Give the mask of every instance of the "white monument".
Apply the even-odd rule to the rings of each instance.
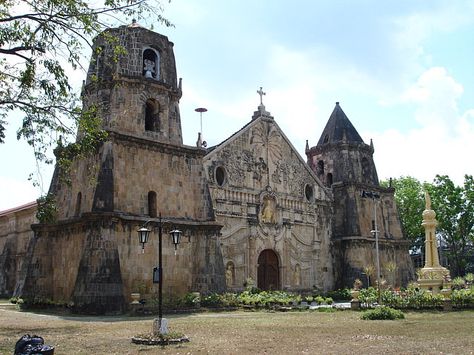
[[[450,273],[448,269],[440,265],[438,253],[438,248],[436,236],[436,227],[438,223],[436,219],[436,215],[435,211],[431,209],[431,200],[428,192],[425,191],[425,201],[426,205],[422,215],[423,217],[422,225],[425,229],[425,266],[420,270],[418,282],[421,288],[431,290],[434,294],[444,289],[449,289],[450,285]]]

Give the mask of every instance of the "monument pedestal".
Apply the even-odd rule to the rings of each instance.
[[[450,273],[448,269],[441,266],[439,261],[437,240],[436,239],[436,227],[438,223],[436,219],[436,213],[431,208],[431,199],[428,193],[425,190],[425,195],[426,207],[422,214],[423,218],[422,225],[425,230],[425,267],[420,270],[419,278],[417,282],[422,289],[429,290],[434,294],[440,293],[449,298],[450,278]]]
[[[351,303],[351,310],[359,310],[360,308],[361,302],[358,300],[352,299],[350,305]]]

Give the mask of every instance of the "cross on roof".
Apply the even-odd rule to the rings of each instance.
[[[262,98],[262,97],[267,94],[264,91],[263,93],[263,89],[261,86],[259,91],[258,89],[257,92],[260,96],[260,105],[263,105]]]

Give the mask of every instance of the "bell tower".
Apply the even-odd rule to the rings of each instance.
[[[377,172],[373,158],[374,148],[372,141],[366,144],[337,102],[323,131],[316,146],[310,148],[306,147],[307,162],[322,182],[333,191],[334,203],[334,220],[332,236],[334,248],[336,287],[350,287],[356,278],[368,280],[363,271],[368,267],[378,265],[382,266],[392,264],[397,265],[397,270],[390,275],[385,272],[382,276],[396,286],[404,285],[413,278],[413,267],[408,251],[409,242],[403,237],[401,225],[394,198],[394,189],[381,187],[378,180]]]
[[[91,155],[77,157],[71,164],[68,184],[58,178],[58,165],[49,190],[54,197],[57,212],[55,222],[33,226],[35,234],[42,241],[32,246],[28,267],[47,270],[40,275],[27,272],[18,295],[51,298],[71,301],[84,312],[101,313],[121,312],[129,307],[130,292],[136,292],[137,283],[143,285],[144,299],[155,294],[152,273],[161,252],[151,246],[144,254],[136,237],[138,228],[146,224],[156,234],[157,229],[165,235],[172,229],[180,229],[188,240],[180,245],[179,258],[174,257],[174,248],[168,237],[163,240],[163,263],[170,268],[162,272],[166,280],[165,296],[182,295],[190,291],[209,292],[222,292],[225,286],[224,269],[218,237],[222,226],[216,222],[203,167],[204,148],[183,145],[178,104],[182,93],[177,77],[172,43],[164,36],[134,24],[108,29],[95,38],[92,58],[82,92],[84,109],[95,109],[107,136]]]
[[[103,120],[103,126],[107,131],[136,136],[176,145],[182,145],[182,136],[180,115],[178,104],[182,94],[180,80],[178,85],[173,45],[167,37],[144,28],[134,22],[130,25],[107,30],[96,38],[93,48],[93,53],[83,92],[84,107],[96,106]]]

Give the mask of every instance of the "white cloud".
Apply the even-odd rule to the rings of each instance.
[[[33,187],[31,181],[24,181],[12,178],[4,177],[0,177],[0,196],[3,196],[0,200],[0,211],[8,209],[28,203],[33,201],[40,196],[40,192],[38,188]]]
[[[418,103],[418,107],[415,116],[418,122],[426,126],[436,124],[445,125],[447,130],[452,126],[453,121],[459,118],[457,103],[457,99],[459,99],[463,92],[463,86],[455,81],[448,73],[446,69],[442,67],[433,67],[424,72],[420,77],[415,85],[409,88],[402,95],[402,101]]]
[[[436,174],[447,175],[459,184],[462,184],[464,174],[474,174],[474,164],[470,157],[470,152],[474,151],[474,108],[463,113],[459,112],[457,101],[463,93],[463,87],[443,68],[435,67],[429,69],[421,75],[417,82],[402,95],[402,102],[416,103],[415,118],[422,126],[403,133],[397,130],[389,130],[379,133],[372,131],[371,135],[374,139],[376,150],[375,158],[380,178],[397,177],[403,175],[410,175],[424,181],[432,181]]]

